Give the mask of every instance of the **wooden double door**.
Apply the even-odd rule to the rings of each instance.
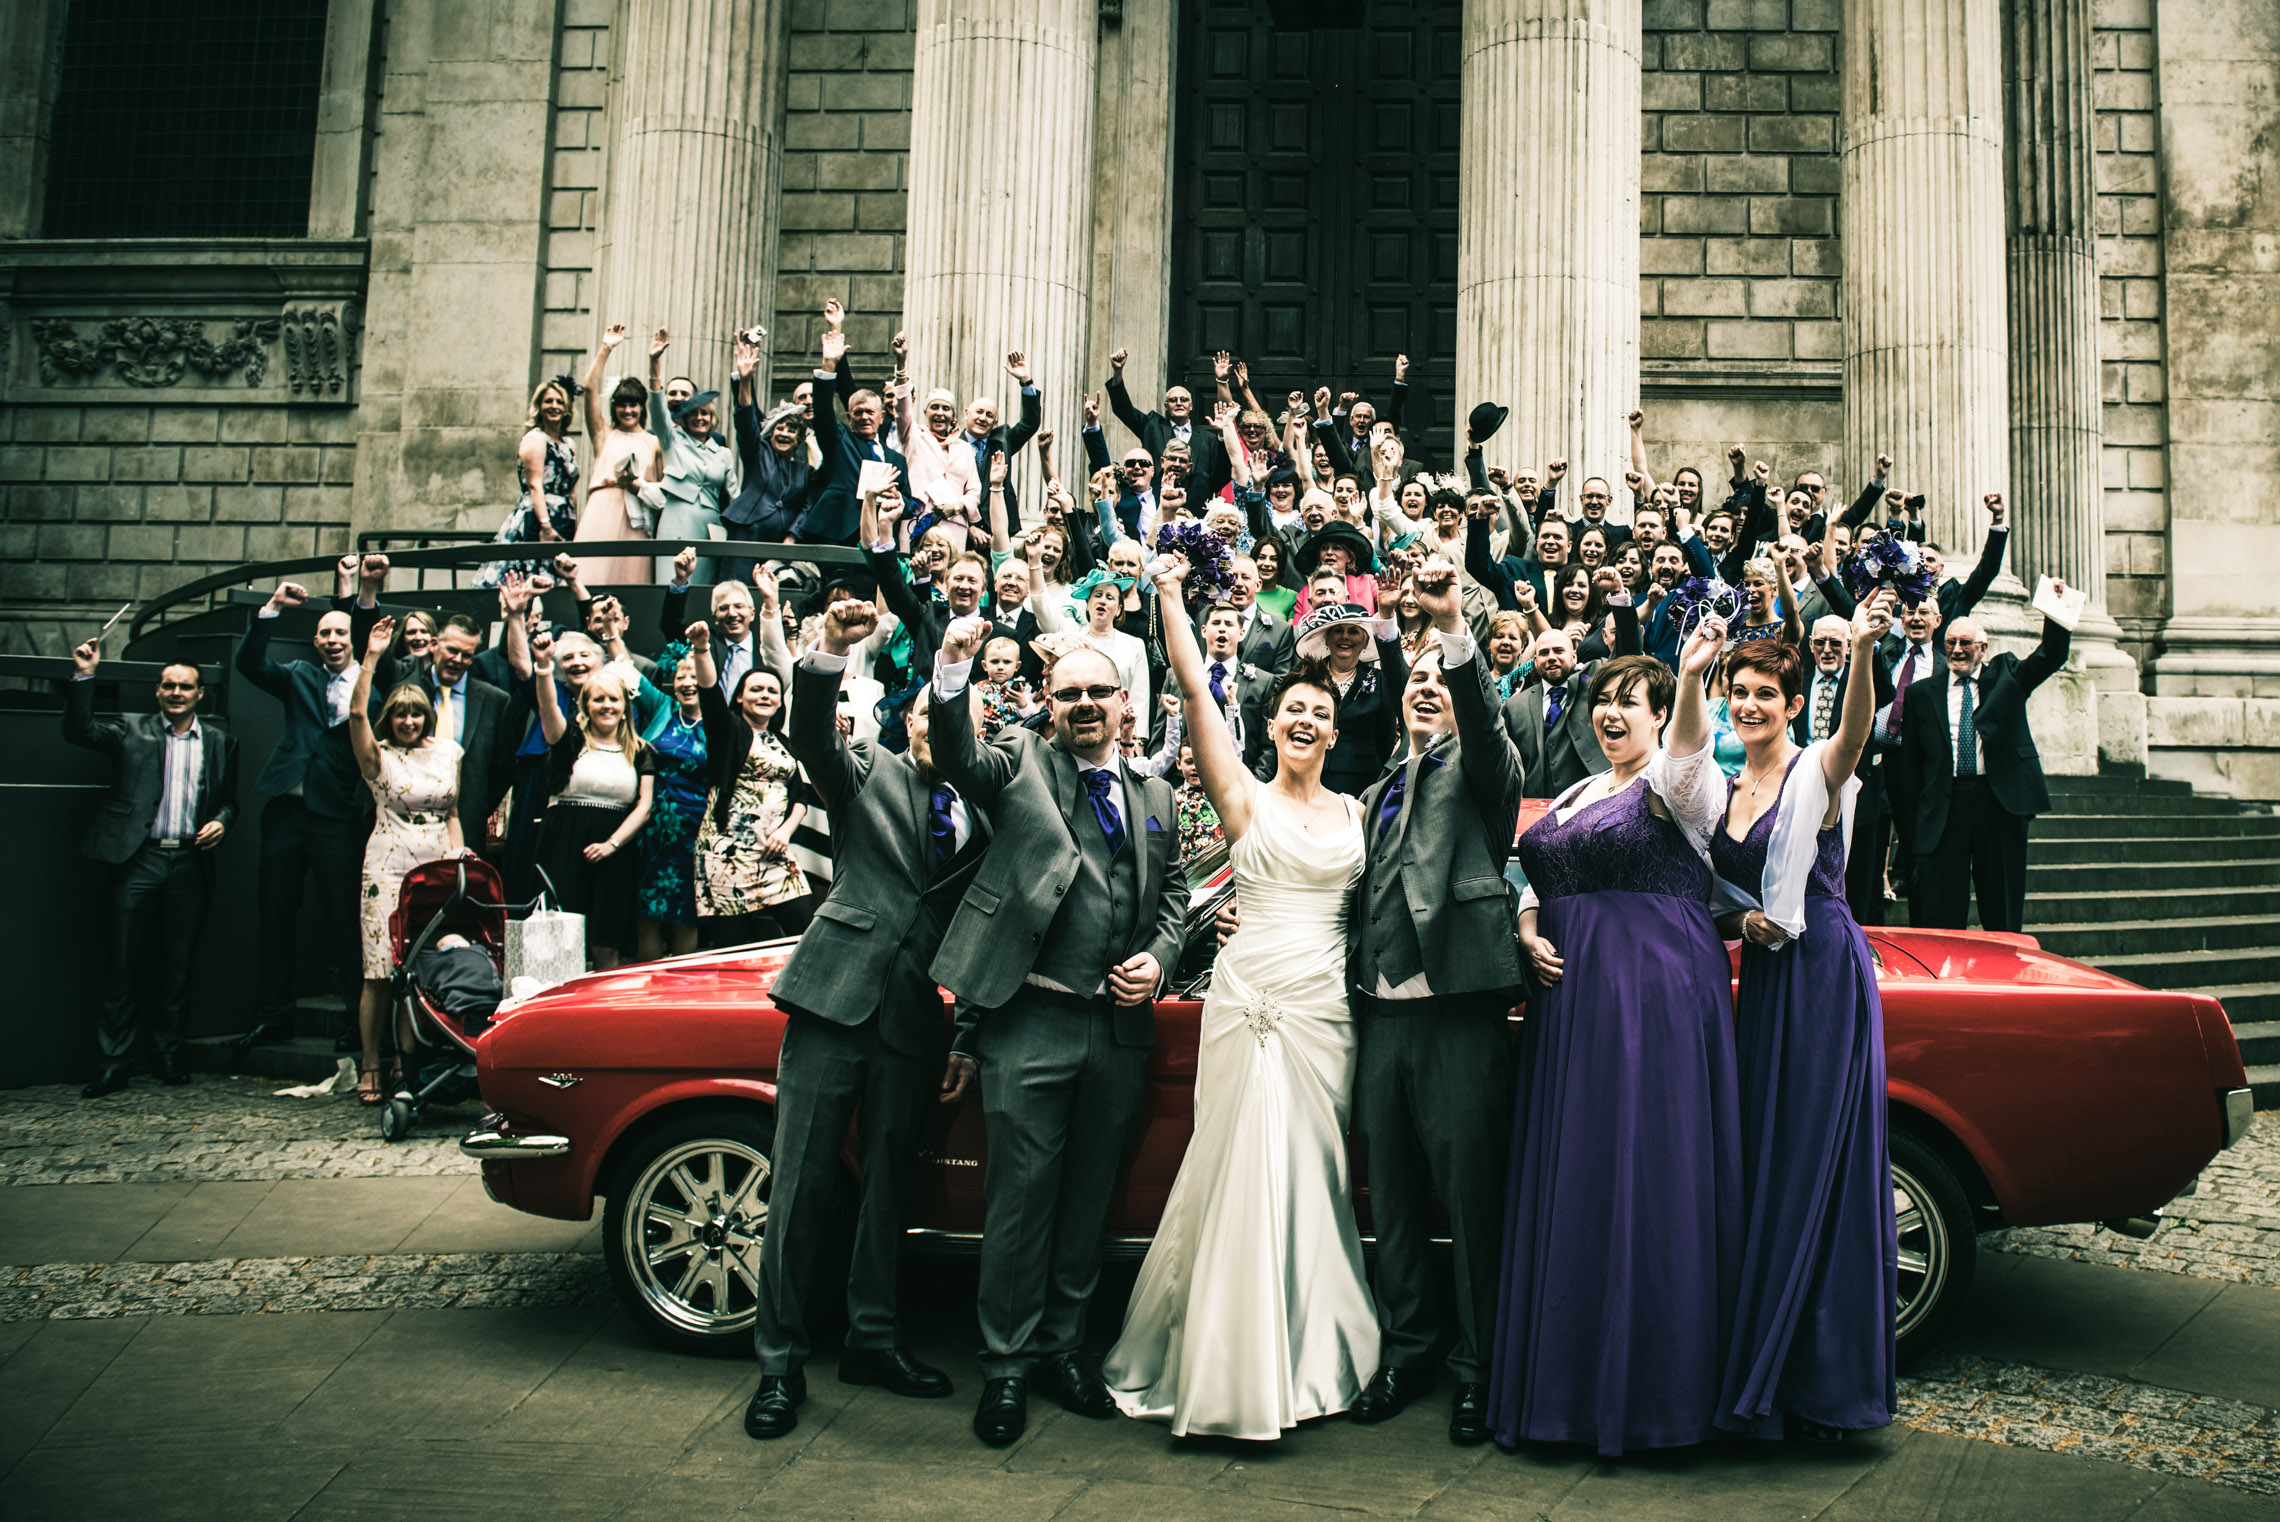
[[[1194,386],[1200,408],[1211,398],[1211,355],[1223,348],[1249,363],[1252,391],[1274,413],[1291,390],[1353,390],[1383,408],[1397,353],[1411,358],[1404,430],[1412,455],[1451,468],[1457,260],[1461,0],[1335,0],[1313,5],[1222,4],[1185,0],[1175,122],[1175,240],[1170,373]]]

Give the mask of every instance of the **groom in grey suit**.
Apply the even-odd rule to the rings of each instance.
[[[1033,1377],[1074,1414],[1105,1419],[1116,1410],[1095,1367],[1079,1358],[1086,1306],[1097,1282],[1109,1194],[1142,1115],[1147,1057],[1154,1038],[1153,1001],[1183,948],[1187,891],[1176,861],[1176,817],[1170,787],[1124,766],[1116,742],[1130,700],[1110,659],[1086,647],[1060,657],[1047,675],[1050,739],[1018,726],[979,743],[970,720],[969,667],[990,624],[968,616],[947,627],[933,682],[936,763],[962,796],[991,815],[996,832],[933,963],[932,976],[964,1005],[952,1060],[954,1088],[977,1065],[989,1146],[978,1303],[984,1386],[973,1429],[990,1446],[1008,1446],[1025,1430],[1028,1381]]]
[[[1456,1384],[1449,1435],[1460,1445],[1485,1441],[1488,1344],[1497,1304],[1512,1079],[1506,1016],[1522,984],[1514,915],[1502,872],[1523,795],[1522,763],[1497,718],[1485,665],[1464,622],[1455,567],[1436,558],[1417,571],[1416,594],[1439,636],[1439,651],[1419,654],[1401,696],[1410,754],[1364,796],[1366,870],[1350,923],[1349,971],[1359,1042],[1353,1118],[1368,1172],[1381,1348],[1381,1366],[1350,1412],[1355,1422],[1382,1422],[1431,1389],[1435,1376],[1424,1360],[1438,1338],[1429,1257],[1432,1196],[1443,1202],[1453,1243],[1456,1329],[1448,1363]]]

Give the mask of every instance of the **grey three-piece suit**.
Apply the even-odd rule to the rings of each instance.
[[[1124,844],[1113,851],[1074,756],[1033,732],[1014,727],[985,745],[973,738],[969,687],[935,701],[930,729],[937,763],[964,796],[990,811],[997,829],[932,966],[933,977],[962,1001],[956,1049],[977,1059],[989,1150],[978,1305],[984,1378],[1023,1376],[1041,1359],[1079,1349],[1085,1310],[1098,1278],[1104,1225],[1115,1178],[1142,1116],[1147,1058],[1155,1035],[1151,1004],[1115,1005],[1105,986],[1108,970],[1141,953],[1151,953],[1167,977],[1177,965],[1184,940],[1186,885],[1177,869],[1176,818],[1170,787],[1113,762]]]
[[[1367,864],[1352,915],[1349,967],[1359,1046],[1354,1102],[1355,1131],[1365,1157],[1377,1252],[1375,1270],[1382,1367],[1419,1366],[1435,1341],[1429,1249],[1432,1199],[1437,1194],[1448,1215],[1454,1258],[1456,1333],[1448,1365],[1458,1381],[1483,1381],[1497,1297],[1512,1083],[1507,1015],[1522,983],[1513,912],[1502,871],[1523,796],[1522,765],[1493,708],[1484,661],[1477,649],[1470,660],[1446,669],[1456,732],[1399,764],[1363,796]],[[1383,809],[1397,782],[1404,793],[1391,817]]]
[[[828,896],[771,989],[788,1017],[779,1060],[773,1185],[760,1268],[754,1341],[763,1374],[797,1373],[810,1351],[803,1315],[827,1205],[836,1184],[842,1145],[858,1112],[864,1176],[847,1297],[850,1349],[884,1350],[898,1345],[895,1290],[909,1180],[922,1117],[942,1070],[946,1015],[928,968],[955,908],[986,851],[989,827],[980,809],[967,802],[967,836],[946,859],[939,858],[931,832],[932,786],[909,757],[841,738],[835,723],[841,674],[801,663],[795,668],[787,740],[831,814],[838,867]]]

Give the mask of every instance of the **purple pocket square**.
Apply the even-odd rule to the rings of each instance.
[[[1145,829],[1147,833],[1156,834],[1164,834],[1164,828],[1159,820],[1152,816],[1145,819]]]

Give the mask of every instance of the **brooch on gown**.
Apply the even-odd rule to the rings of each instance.
[[[1283,1009],[1279,1002],[1266,995],[1257,995],[1243,1006],[1241,1013],[1263,1049],[1269,1036],[1277,1033]]]

